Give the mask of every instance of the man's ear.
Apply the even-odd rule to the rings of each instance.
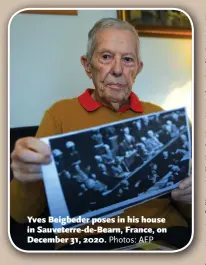
[[[81,64],[82,64],[88,77],[91,79],[92,75],[90,67],[90,63],[89,65],[88,60],[86,56],[81,56],[80,61],[81,59]]]
[[[136,71],[133,78],[133,83],[134,83],[137,76],[141,71],[143,67],[143,62],[139,60],[138,63]]]
[[[138,65],[137,74],[138,74],[142,71],[143,67],[143,62],[140,60],[139,59]]]

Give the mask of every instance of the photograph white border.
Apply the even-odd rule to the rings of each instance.
[[[57,218],[60,216],[63,218],[69,217],[73,218],[77,218],[78,216],[71,217],[69,210],[64,197],[64,192],[60,183],[60,179],[58,174],[53,155],[51,155],[52,160],[50,164],[42,166],[43,179],[46,192],[47,199],[50,211],[51,217]],[[103,218],[109,214],[112,215],[120,210],[125,210],[139,204],[141,204],[153,199],[157,198],[166,194],[179,186],[179,182],[163,189],[162,188],[160,193],[157,192],[157,190],[153,192],[149,192],[149,194],[145,194],[118,202],[90,212],[83,213],[81,216],[83,218],[97,218],[95,217]],[[50,142],[50,140],[59,139],[95,130],[105,128],[105,127],[118,125],[138,120],[145,116],[150,117],[159,114],[165,114],[178,111],[184,111],[186,122],[189,144],[189,153],[191,156],[191,138],[189,120],[187,111],[185,107],[152,113],[145,115],[138,116],[127,119],[122,120],[100,125],[85,129],[70,132],[59,135],[53,135],[55,136],[40,138],[44,142],[52,149]],[[54,228],[61,228],[63,225],[60,223],[53,223]],[[142,164],[138,169],[138,171],[147,165]],[[79,224],[77,225],[72,225],[72,227],[77,227],[86,224]],[[190,171],[190,167],[188,163],[188,176]],[[150,159],[152,161],[159,153]],[[165,144],[169,146],[163,148],[165,149],[172,145]]]

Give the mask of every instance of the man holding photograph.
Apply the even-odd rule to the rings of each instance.
[[[143,64],[140,57],[139,46],[139,38],[137,32],[129,23],[116,19],[111,18],[98,21],[90,31],[88,37],[87,54],[81,57],[81,62],[87,75],[93,82],[95,89],[88,89],[81,95],[77,98],[62,100],[56,103],[47,110],[42,120],[35,138],[31,137],[19,139],[16,143],[15,148],[12,154],[12,167],[14,178],[11,183],[11,216],[18,222],[22,223],[27,222],[27,216],[32,216],[37,217],[42,214],[47,204],[44,187],[42,179],[41,164],[49,164],[51,161],[51,151],[49,147],[38,138],[74,131],[139,116],[157,112],[162,110],[160,107],[148,102],[143,102],[131,91],[136,78],[143,68]],[[169,228],[176,227],[187,227],[187,224],[182,215],[190,214],[192,192],[191,183],[191,176],[185,176],[185,178],[180,184],[178,189],[171,192],[171,197],[166,197],[158,198],[137,206],[132,207],[124,212],[124,216],[128,216],[166,218],[166,223],[162,225]],[[160,224],[137,224],[141,227],[160,227]],[[181,208],[181,214],[173,204]],[[123,224],[123,228],[127,224]]]

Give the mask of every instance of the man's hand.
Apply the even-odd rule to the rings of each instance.
[[[171,193],[172,199],[174,199],[176,201],[180,201],[182,202],[191,204],[192,200],[192,177],[190,176],[184,179],[184,180],[180,182],[179,187],[178,189],[172,191]]]
[[[47,164],[51,162],[51,157],[50,159],[51,151],[48,145],[36,138],[32,137],[25,137],[27,138],[22,138],[16,141],[15,148],[11,155],[12,162],[11,167],[13,171],[14,178],[15,178],[22,182],[26,182],[35,181],[41,179],[42,179],[41,166],[39,165],[43,164]]]

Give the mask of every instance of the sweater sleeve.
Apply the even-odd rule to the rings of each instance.
[[[46,197],[43,182],[42,180],[34,182],[23,183],[14,178],[12,179],[10,186],[10,214],[13,219],[20,223],[27,222],[27,216],[32,216],[36,217],[40,216],[43,212],[45,208],[46,204]],[[61,126],[56,121],[54,116],[52,116],[51,110],[47,110],[44,115],[36,135],[36,137],[40,138],[61,133]]]

